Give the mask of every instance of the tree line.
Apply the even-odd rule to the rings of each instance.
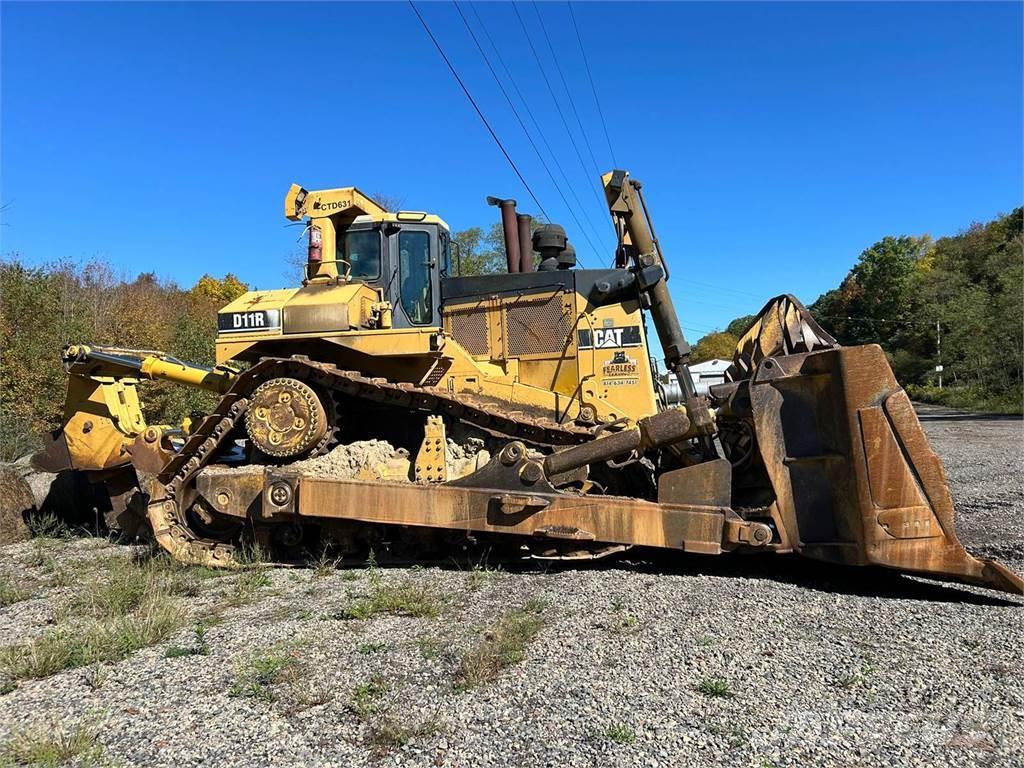
[[[1021,412],[1024,372],[1024,209],[1018,208],[987,223],[976,223],[957,234],[935,240],[928,236],[887,236],[863,251],[840,285],[824,293],[808,308],[823,327],[844,345],[877,343],[883,347],[898,379],[916,399],[959,407]],[[702,338],[694,348],[694,361],[720,357],[730,358],[736,342],[753,320],[753,315],[735,319],[724,331],[717,331]]]
[[[0,258],[0,460],[13,460],[34,449],[40,435],[61,425],[67,381],[59,356],[63,344],[76,342],[135,349],[164,351],[178,358],[213,366],[217,310],[249,288],[230,273],[220,279],[206,274],[187,290],[147,272],[130,279],[118,276],[108,263],[96,260],[83,264],[65,260],[32,267],[16,253]],[[144,382],[141,386],[146,418],[152,423],[178,423],[190,413],[207,411],[214,401],[211,394],[163,382]]]

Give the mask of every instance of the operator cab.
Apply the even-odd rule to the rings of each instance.
[[[312,191],[293,184],[285,198],[285,215],[292,221],[308,220],[309,248],[305,282],[342,281],[360,282],[378,289],[393,307],[392,322],[395,328],[440,327],[440,279],[448,275],[450,259],[450,237],[448,225],[436,215],[415,211],[391,212],[354,187]]]
[[[368,216],[359,216],[346,228],[337,233],[335,255],[339,277],[349,280],[358,280],[381,290],[392,306],[394,327],[403,328],[440,325],[440,279],[447,276],[450,259],[450,236],[447,226],[436,217],[417,212],[400,212],[394,215],[396,221],[374,221]]]

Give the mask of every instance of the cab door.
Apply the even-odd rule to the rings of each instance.
[[[393,323],[396,328],[435,326],[440,324],[439,246],[436,225],[415,225],[403,223],[397,231],[389,235],[389,270],[391,274],[388,297],[393,307]]]

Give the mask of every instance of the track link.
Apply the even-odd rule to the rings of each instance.
[[[264,381],[281,376],[298,378],[329,391],[427,414],[442,414],[492,433],[538,445],[555,447],[579,444],[595,437],[590,429],[516,411],[501,413],[498,409],[506,405],[498,401],[462,393],[455,395],[406,383],[397,383],[297,357],[293,358],[265,358],[238,377],[229,391],[221,398],[213,412],[200,423],[181,450],[161,471],[151,493],[149,516],[157,540],[181,561],[224,567],[235,564],[232,545],[197,535],[187,522],[186,511],[191,500],[187,498],[189,483],[203,467],[210,463],[244,417],[249,401],[246,395]]]

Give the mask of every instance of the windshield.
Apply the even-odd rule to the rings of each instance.
[[[377,279],[380,275],[381,255],[380,233],[374,229],[369,230],[348,230],[339,241],[337,250],[338,268],[339,274],[355,279]]]

